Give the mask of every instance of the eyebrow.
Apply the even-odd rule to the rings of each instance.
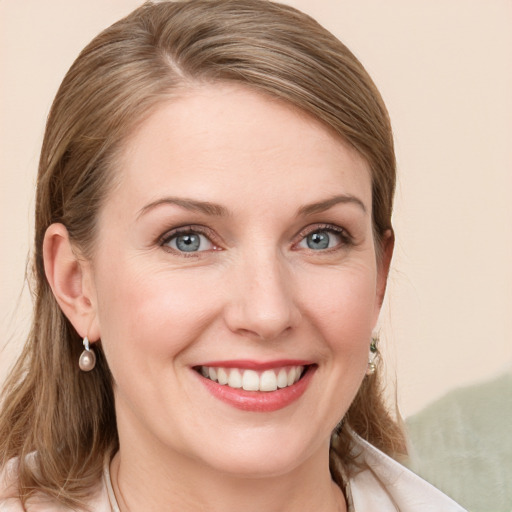
[[[323,212],[329,209],[338,204],[354,204],[361,208],[365,214],[367,211],[366,206],[360,199],[355,196],[348,194],[341,194],[343,195],[338,195],[323,201],[321,201],[309,204],[302,207],[298,210],[298,216],[305,216]]]
[[[190,211],[198,212],[213,216],[225,217],[229,215],[229,211],[225,207],[215,203],[184,198],[172,197],[165,197],[149,203],[142,208],[137,215],[137,219],[158,206],[166,204],[171,205],[175,205]],[[354,204],[361,208],[366,213],[366,208],[363,202],[358,198],[349,194],[338,195],[328,199],[303,206],[299,208],[297,216],[305,216],[323,212],[338,204]]]
[[[139,218],[154,208],[164,204],[175,205],[190,211],[198,212],[213,216],[228,216],[228,210],[223,206],[213,203],[185,198],[171,197],[165,197],[150,203],[142,208],[137,215],[137,218]]]

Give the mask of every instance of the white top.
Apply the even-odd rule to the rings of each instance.
[[[364,468],[348,479],[347,492],[348,508],[349,512],[466,512],[463,508],[431,485],[359,437],[355,437],[353,448],[359,452],[357,462]],[[101,485],[87,503],[88,508],[93,512],[120,512],[112,487],[108,466],[106,463]],[[0,485],[0,512],[24,512],[19,499],[9,495],[6,487],[9,480],[9,467],[1,474]],[[72,512],[70,509],[43,498],[30,502],[30,512]],[[12,464],[10,479],[12,489]]]

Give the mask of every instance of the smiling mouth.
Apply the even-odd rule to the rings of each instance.
[[[259,371],[251,369],[236,368],[216,366],[200,366],[193,368],[205,378],[224,386],[234,389],[241,389],[248,391],[270,392],[289,387],[297,383],[307,372],[311,365],[293,365]]]

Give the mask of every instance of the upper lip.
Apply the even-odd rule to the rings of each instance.
[[[259,371],[289,366],[308,366],[314,364],[312,361],[299,359],[284,359],[268,361],[263,361],[247,360],[220,360],[204,362],[193,366],[198,367],[215,367],[230,368],[247,369]]]

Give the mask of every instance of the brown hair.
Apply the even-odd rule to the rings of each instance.
[[[387,112],[380,95],[362,65],[343,44],[311,18],[290,7],[264,0],[192,0],[184,2],[147,3],[100,34],[83,50],[67,74],[57,94],[49,116],[40,159],[36,203],[34,280],[35,308],[32,329],[24,349],[6,384],[0,418],[0,466],[4,466],[10,458],[19,457],[19,493],[23,500],[38,490],[75,507],[100,478],[104,455],[118,447],[111,373],[98,343],[96,368],[88,374],[81,373],[77,363],[82,348],[79,336],[59,308],[45,277],[42,252],[43,235],[50,224],[61,221],[67,228],[72,241],[86,257],[94,245],[96,216],[112,184],[116,159],[128,135],[156,106],[178,89],[197,82],[235,81],[285,101],[317,118],[355,148],[368,161],[372,172],[373,222],[377,243],[390,227],[395,178],[395,162],[392,134]],[[345,418],[345,424],[390,455],[404,450],[402,432],[383,405],[378,376],[367,376]],[[350,429],[343,428],[331,444],[331,458],[346,465],[349,459]]]

